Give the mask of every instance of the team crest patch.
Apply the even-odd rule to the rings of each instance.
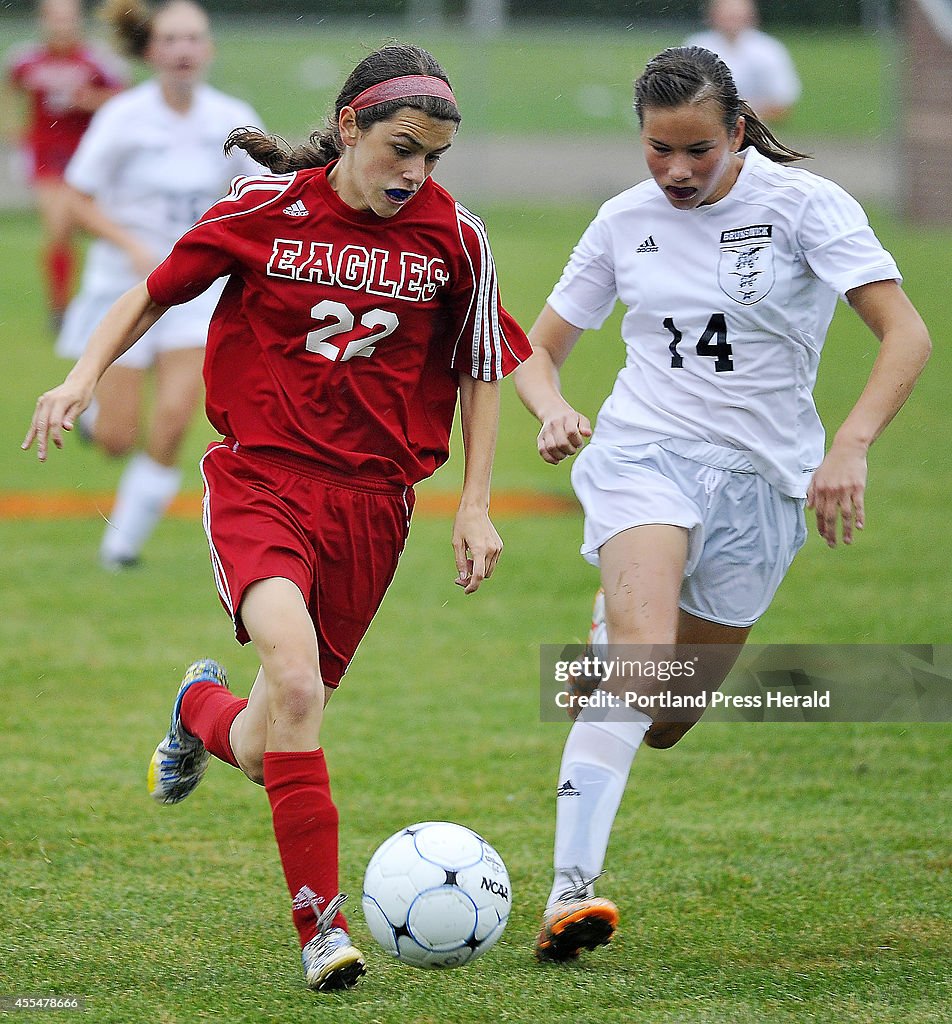
[[[761,224],[728,230],[721,232],[718,272],[718,282],[722,291],[733,300],[746,305],[751,305],[761,300],[770,292],[775,282],[772,237],[772,225]]]

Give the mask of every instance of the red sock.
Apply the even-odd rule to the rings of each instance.
[[[331,796],[329,778],[322,749],[302,752],[264,752],[264,783],[272,808],[274,829],[281,861],[292,900],[292,916],[303,947],[316,933],[316,914],[338,894],[338,813]],[[346,929],[346,918],[338,912],[332,925]]]
[[[50,302],[53,309],[62,312],[70,300],[72,285],[75,258],[72,248],[67,245],[52,245],[46,251],[46,265]]]
[[[236,697],[225,687],[210,681],[201,680],[189,686],[183,698],[180,713],[182,724],[186,731],[202,740],[207,750],[218,758],[235,767],[239,767],[230,742],[230,729],[239,712],[247,706],[248,700]]]

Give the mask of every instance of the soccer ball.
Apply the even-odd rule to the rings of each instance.
[[[460,966],[482,955],[495,944],[504,930],[511,907],[511,887],[506,867],[496,851],[481,836],[460,824],[438,821],[413,824],[389,837],[372,856],[365,873],[362,901],[364,914],[372,935],[385,950],[402,962],[420,968],[447,968]]]

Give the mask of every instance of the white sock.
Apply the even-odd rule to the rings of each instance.
[[[144,453],[139,453],[131,459],[121,478],[115,501],[100,548],[100,556],[105,562],[135,559],[180,488],[182,473],[179,468],[161,465]]]
[[[78,418],[78,428],[80,432],[85,438],[90,439],[94,437],[95,426],[98,415],[99,405],[97,400],[94,397],[89,406],[82,412]]]
[[[634,756],[652,720],[638,711],[623,709],[596,712],[593,716],[587,708],[575,722],[566,741],[561,764],[557,797],[554,860],[555,877],[547,908],[565,891],[579,887],[579,874],[586,881],[593,879],[602,871],[612,826],[625,788]],[[586,890],[592,895],[592,887],[589,883]]]

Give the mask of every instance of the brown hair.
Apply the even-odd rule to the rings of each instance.
[[[745,100],[740,98],[730,70],[714,53],[700,46],[668,48],[650,60],[636,83],[634,104],[639,123],[643,124],[645,108],[677,106],[702,102],[708,99],[716,100],[722,111],[722,121],[729,134],[733,133],[741,116],[745,118],[745,129],[741,149],[752,147],[764,156],[777,163],[790,163],[808,156],[782,144]]]
[[[322,167],[339,157],[343,150],[338,127],[340,111],[368,88],[395,78],[413,75],[436,77],[450,84],[446,73],[436,59],[424,49],[411,45],[391,44],[370,53],[350,73],[335,102],[333,112],[327,119],[324,128],[313,131],[306,143],[292,148],[281,137],[268,135],[255,128],[239,128],[231,133],[225,143],[226,154],[236,148],[244,150],[256,161],[276,173],[285,173],[311,167]],[[356,113],[357,124],[362,130],[389,118],[402,107],[411,107],[437,119],[460,123],[461,116],[456,105],[448,100],[431,96],[411,96],[372,105]]]
[[[143,59],[150,43],[155,20],[158,14],[179,3],[184,3],[205,13],[201,5],[191,0],[167,0],[153,7],[142,0],[106,0],[99,8],[99,16],[112,30],[123,53],[132,58]]]

